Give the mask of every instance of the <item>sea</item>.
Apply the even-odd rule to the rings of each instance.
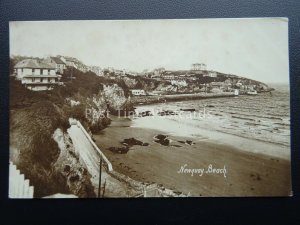
[[[198,100],[174,102],[169,102],[142,106],[138,106],[136,110],[138,113],[149,110],[155,116],[160,116],[158,112],[167,111],[176,112],[171,115],[166,115],[165,118],[190,127],[200,127],[209,130],[217,131],[242,137],[258,140],[264,142],[268,142],[289,147],[290,145],[290,97],[288,85],[271,85],[275,90],[270,93],[259,93],[256,95],[241,95],[234,97],[228,97]],[[160,123],[155,125],[159,129]]]

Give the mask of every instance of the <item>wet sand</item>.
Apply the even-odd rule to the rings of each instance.
[[[154,142],[154,136],[165,133],[158,130],[134,127],[130,127],[131,121],[125,118],[114,118],[110,126],[94,136],[96,143],[109,159],[113,165],[113,169],[136,180],[149,183],[153,182],[162,185],[167,188],[193,196],[287,196],[291,194],[290,160],[244,151],[232,145],[226,145],[199,138],[195,139],[176,136],[168,136],[172,141],[169,146],[164,146],[158,143]],[[149,146],[134,146],[125,154],[117,154],[108,150],[109,147],[124,146],[120,143],[123,139],[132,137],[144,142],[149,143]],[[221,174],[204,173],[201,177],[197,174],[177,173],[181,167],[187,164],[186,168],[202,168],[206,170],[210,164],[215,168],[226,168],[226,178]],[[196,143],[193,145],[184,144],[177,141],[184,141],[191,140]]]

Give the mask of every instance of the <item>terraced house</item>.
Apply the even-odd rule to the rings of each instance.
[[[35,91],[52,90],[56,85],[60,85],[63,83],[59,81],[61,77],[61,76],[56,74],[56,65],[45,61],[40,59],[25,59],[16,64],[14,68],[15,68],[15,72],[16,76],[17,79],[21,80],[21,83],[25,85],[28,89]]]

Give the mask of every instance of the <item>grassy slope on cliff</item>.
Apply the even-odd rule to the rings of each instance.
[[[52,103],[48,101],[35,103],[25,109],[11,110],[10,121],[10,149],[11,158],[20,170],[31,182],[35,188],[35,196],[39,197],[59,192],[62,193],[67,193],[68,191],[65,180],[52,168],[52,164],[56,161],[59,155],[59,149],[57,143],[52,138],[55,129],[64,125],[65,121],[58,108]]]

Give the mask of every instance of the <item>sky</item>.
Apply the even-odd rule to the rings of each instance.
[[[62,55],[75,57],[87,65],[95,65],[103,68],[110,67],[135,71],[152,70],[159,67],[163,67],[168,70],[181,70],[190,69],[192,63],[206,63],[208,69],[226,73],[238,75],[268,83],[289,83],[288,44],[288,20],[284,18],[257,18],[255,19],[204,19],[182,20],[118,20],[110,21],[106,20],[92,21],[87,20],[81,21],[34,21],[10,22],[10,55],[17,55],[41,57]]]

